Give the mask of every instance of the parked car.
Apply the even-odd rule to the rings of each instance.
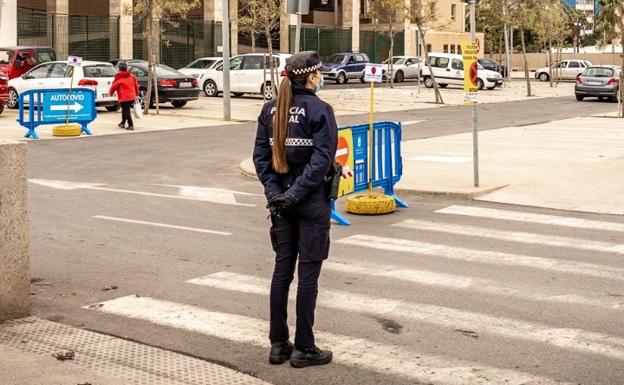
[[[268,55],[260,54],[246,54],[233,57],[230,61],[230,89],[234,96],[239,97],[247,93],[263,95],[265,99],[271,99],[273,95],[273,87],[271,87],[270,60]],[[216,97],[223,91],[223,63],[219,63],[214,69],[209,70],[202,74],[199,80],[201,86],[206,96]],[[276,66],[275,77],[278,87],[281,77],[285,74],[284,69],[286,64],[286,60],[292,55],[288,54],[275,54],[274,57]]]
[[[619,86],[619,79],[622,69],[618,66],[593,66],[588,68],[581,74],[577,77],[575,88],[575,94],[577,101],[582,101],[587,97],[597,97],[600,99],[608,98],[612,101],[617,101]]]
[[[414,56],[394,56],[392,68],[394,75],[394,81],[398,83],[402,82],[407,79],[416,79],[420,76],[421,70],[421,59]],[[382,64],[383,75],[384,79],[388,79],[388,73],[390,70],[390,59],[386,59]]]
[[[120,61],[124,61],[128,64],[133,63],[141,63],[145,64],[149,63],[145,60],[141,59],[113,59],[108,61],[116,67]]]
[[[431,73],[428,66],[424,65],[422,71],[423,82],[427,88],[433,88],[433,76],[440,88],[445,88],[450,84],[463,86],[464,82],[464,68],[462,55],[442,53],[430,53],[429,58],[433,72]],[[491,90],[503,86],[504,81],[501,74],[484,68],[478,64],[478,77],[477,81],[479,90],[485,88]]]
[[[17,78],[30,70],[40,64],[56,60],[56,55],[53,49],[49,47],[39,47],[16,46],[12,47],[0,48],[0,69],[11,79]]]
[[[480,65],[485,69],[500,73],[504,78],[507,74],[507,67],[501,64],[500,64],[493,60],[486,58],[481,58],[477,60]]]
[[[9,108],[18,108],[19,95],[27,90],[41,89],[69,88],[70,84],[76,87],[84,87],[92,89],[96,92],[96,106],[106,107],[108,111],[116,111],[119,107],[116,97],[109,95],[109,89],[117,72],[113,65],[107,62],[83,61],[81,67],[76,67],[68,66],[66,61],[54,61],[41,64],[19,77],[9,80],[9,100],[7,104]],[[72,72],[76,70],[72,82]]]
[[[166,65],[158,64],[155,66],[156,77],[158,85],[158,103],[165,103],[170,102],[175,108],[180,108],[186,105],[188,101],[198,100],[200,91],[197,79],[183,74],[176,70]],[[148,81],[148,64],[145,62],[134,62],[128,62],[128,71],[134,75],[137,79],[139,84],[139,99],[143,106],[147,95]],[[155,104],[154,93],[150,101],[150,107]]]
[[[178,69],[178,71],[188,76],[192,76],[198,78],[204,73],[216,67],[222,63],[222,57],[205,57],[196,60],[192,62],[186,66],[182,68]]]
[[[7,103],[9,99],[8,82],[9,81],[8,76],[3,72],[5,71],[0,70],[0,115],[4,111],[4,107],[6,103]]]
[[[539,68],[535,73],[535,78],[545,82],[550,80],[551,73],[556,74],[554,73],[560,74],[560,78],[564,80],[575,80],[579,74],[580,74],[587,68],[592,66],[591,62],[583,60],[564,60],[552,66],[551,68],[547,67]]]
[[[330,57],[328,60],[324,61],[324,65],[330,68],[330,71],[323,73],[324,79],[334,81],[338,84],[346,84],[351,79],[360,79],[361,82],[364,82],[364,75],[366,64],[371,62],[369,58],[365,53],[339,53]]]

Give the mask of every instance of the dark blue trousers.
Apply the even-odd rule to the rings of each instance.
[[[323,189],[319,189],[297,207],[292,213],[279,216],[272,216],[271,239],[276,256],[270,296],[270,339],[271,343],[283,342],[289,340],[289,330],[287,320],[287,313],[289,289],[294,277],[295,268],[298,260],[298,282],[296,308],[296,328],[294,344],[299,349],[305,349],[313,347],[315,343],[313,330],[315,309],[318,291],[318,280],[320,275],[322,263],[328,257],[331,208],[330,201]]]

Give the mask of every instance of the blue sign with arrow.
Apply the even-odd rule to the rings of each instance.
[[[92,135],[87,125],[96,119],[96,105],[95,107],[96,93],[94,90],[83,88],[76,88],[74,89],[40,89],[30,90],[20,94],[18,123],[28,129],[28,131],[25,137],[30,137],[35,139],[39,138],[35,130],[39,125],[64,123],[77,123],[81,125],[81,131],[88,135]]]

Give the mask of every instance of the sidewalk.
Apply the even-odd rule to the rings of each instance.
[[[467,133],[420,140],[407,141],[402,143],[403,167],[403,177],[396,187],[400,194],[423,194],[448,195],[493,202],[577,211],[624,215],[624,120],[611,117],[585,117],[565,120],[524,127],[512,127],[480,132],[480,187],[473,188],[472,133]],[[253,163],[248,159],[239,165],[245,175],[254,176]]]
[[[153,385],[157,384],[178,385],[269,385],[268,383],[225,367],[180,354],[122,339],[69,326],[33,317],[0,323],[0,385]],[[52,353],[63,353],[71,350],[75,353],[72,360],[60,361],[53,357]]]

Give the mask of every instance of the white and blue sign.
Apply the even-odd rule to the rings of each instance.
[[[18,123],[28,129],[28,131],[25,137],[30,137],[35,139],[39,138],[36,132],[36,128],[41,125],[49,124],[68,123],[77,123],[81,125],[82,132],[88,135],[92,135],[87,125],[96,119],[96,92],[92,89],[78,88],[76,89],[42,89],[30,90],[20,94],[19,105],[19,114]]]

